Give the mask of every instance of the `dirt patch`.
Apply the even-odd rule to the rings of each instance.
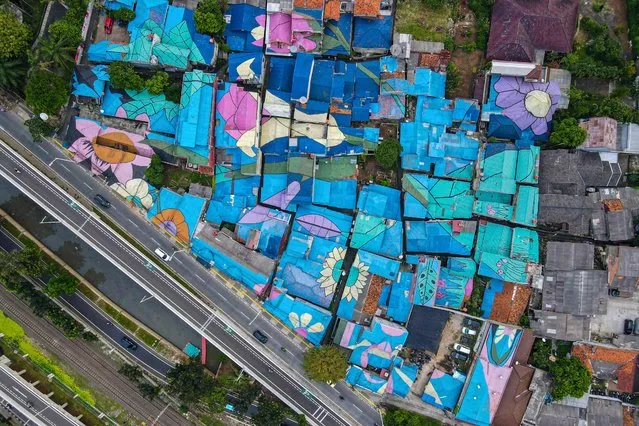
[[[460,79],[458,87],[452,92],[452,97],[472,98],[473,94],[474,74],[484,65],[484,52],[478,50],[468,53],[467,53],[460,49],[456,49],[451,56],[451,61],[455,63]]]
[[[367,157],[363,166],[360,165],[361,169],[358,175],[358,180],[360,184],[376,183],[382,185],[392,187],[396,187],[397,183],[397,173],[393,170],[389,170],[382,167],[378,164],[374,157]]]

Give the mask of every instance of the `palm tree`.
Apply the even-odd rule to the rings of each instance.
[[[16,59],[17,60],[0,61],[0,87],[13,90],[17,90],[24,86],[24,82],[25,68],[22,60]]]
[[[56,40],[50,38],[41,41],[37,49],[38,51],[36,55],[40,62],[48,69],[53,71],[55,67],[65,70],[69,70],[72,64],[76,48],[74,47],[70,47],[68,42],[64,39],[60,39]]]

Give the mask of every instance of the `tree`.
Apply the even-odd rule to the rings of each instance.
[[[49,37],[54,40],[59,40],[64,41],[65,45],[76,48],[82,41],[82,27],[68,19],[62,19],[62,20],[53,22],[48,29]]]
[[[37,47],[39,60],[44,63],[44,66],[51,71],[58,69],[69,71],[72,67],[74,56],[77,46],[71,45],[72,41],[65,38],[56,39],[51,37],[47,39],[42,40]]]
[[[67,337],[72,338],[78,337],[82,333],[84,332],[84,327],[72,317],[57,306],[52,304],[51,308],[47,314],[48,317],[54,325],[62,330]]]
[[[179,104],[181,100],[181,87],[179,84],[175,83],[170,83],[164,90],[164,94],[167,100],[173,102],[177,104]]]
[[[280,426],[286,416],[282,405],[275,401],[262,395],[259,399],[259,404],[257,412],[252,417],[253,423],[257,426]]]
[[[51,309],[53,305],[51,301],[43,294],[39,291],[35,290],[31,295],[28,300],[29,305],[35,315],[39,317],[43,317],[48,314]]]
[[[62,295],[70,295],[75,293],[79,284],[78,280],[74,277],[66,272],[63,272],[58,275],[51,278],[47,283],[44,288],[45,293],[51,297],[58,297]]]
[[[16,254],[18,261],[18,272],[19,274],[37,277],[44,273],[47,269],[47,265],[44,260],[42,251],[36,244],[29,240],[25,245],[23,249]]]
[[[184,363],[178,363],[170,370],[166,374],[168,384],[167,391],[171,394],[178,397],[185,404],[195,403],[211,392],[214,387],[213,379],[206,374],[203,367],[198,359],[192,359]]]
[[[393,407],[388,409],[384,417],[384,426],[436,426],[441,425],[440,421],[411,412],[404,409]]]
[[[30,77],[27,82],[26,91],[26,103],[33,108],[36,114],[43,112],[50,114],[57,114],[62,106],[65,104],[69,95],[67,81],[55,73],[45,70],[36,70]]]
[[[529,361],[531,364],[537,368],[548,371],[551,362],[549,358],[552,354],[552,344],[550,340],[546,340],[545,342],[541,339],[536,339],[533,348]]]
[[[158,71],[153,74],[153,76],[146,81],[145,85],[149,93],[157,95],[163,93],[166,87],[169,83],[169,76],[167,72],[162,71]]]
[[[219,386],[215,386],[208,394],[204,396],[203,401],[208,407],[211,412],[218,413],[223,412],[227,403],[227,391],[223,387]]]
[[[576,148],[583,144],[587,136],[586,130],[579,126],[577,120],[574,118],[566,118],[556,123],[550,136],[550,142],[553,146],[571,149]]]
[[[7,11],[0,9],[0,61],[3,61],[23,56],[27,52],[30,35],[29,28],[24,24],[18,21],[14,15]]]
[[[34,142],[42,142],[44,136],[49,136],[53,133],[54,129],[51,125],[36,116],[36,117],[30,119],[25,121],[24,124],[28,129],[31,135]]]
[[[243,415],[247,412],[250,406],[261,393],[260,385],[252,384],[248,384],[237,391],[237,395],[238,399],[234,407],[236,412]]]
[[[20,90],[24,85],[24,77],[26,73],[25,67],[23,61],[16,59],[12,60],[4,60],[0,61],[0,87],[12,90]]]
[[[303,361],[303,366],[307,374],[310,379],[325,382],[337,383],[345,377],[348,364],[345,353],[335,345],[326,345],[324,346],[311,348],[305,353]]]
[[[128,379],[134,382],[138,383],[143,376],[142,371],[138,365],[128,364],[124,363],[118,370],[118,372]]]
[[[135,19],[136,14],[133,10],[126,8],[121,8],[119,9],[110,11],[109,13],[112,18],[118,21],[122,21],[126,23],[127,23]]]
[[[588,390],[591,382],[591,375],[588,369],[583,365],[579,359],[572,357],[570,358],[562,358],[550,364],[550,374],[553,382],[551,395],[554,400],[558,401],[568,396],[579,398],[583,396]]]
[[[217,35],[222,33],[225,27],[225,22],[221,5],[219,0],[203,0],[199,2],[194,15],[196,30],[200,33],[212,35]]]
[[[14,252],[0,252],[0,280],[4,286],[8,286],[11,284],[15,284],[20,282],[18,278],[19,273],[18,272],[19,267],[20,267],[18,259]]]
[[[140,91],[144,89],[144,79],[136,73],[135,69],[132,64],[125,62],[117,61],[111,63],[108,67],[111,85],[116,89],[124,90],[125,89]]]
[[[161,389],[159,386],[155,386],[151,384],[146,382],[143,382],[138,384],[138,388],[143,396],[151,401],[153,401],[159,394]]]
[[[157,155],[153,155],[149,167],[145,171],[145,176],[150,184],[157,188],[162,187],[163,179],[164,167],[159,156]]]
[[[97,335],[89,331],[84,331],[81,335],[82,340],[89,342],[94,342],[99,340]]]
[[[397,140],[387,138],[379,144],[375,153],[375,157],[378,163],[384,167],[384,168],[391,169],[395,167],[400,154],[403,148],[402,147]]]

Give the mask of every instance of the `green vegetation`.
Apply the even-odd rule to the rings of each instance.
[[[201,0],[198,4],[194,16],[195,25],[198,32],[211,35],[220,35],[223,31],[225,27],[225,22],[223,14],[222,6],[219,0]]]
[[[452,98],[452,93],[456,90],[459,85],[461,79],[457,67],[454,62],[450,61],[447,67],[445,95],[448,98]]]
[[[0,61],[4,61],[23,56],[27,52],[30,36],[30,32],[28,26],[18,21],[14,15],[7,11],[0,9]]]
[[[114,20],[118,21],[122,21],[127,23],[135,19],[136,14],[133,10],[126,8],[121,8],[117,10],[110,10],[108,15],[114,19]]]
[[[639,0],[627,0],[627,14],[628,26],[629,30],[628,37],[632,44],[632,50],[635,57],[639,56]]]
[[[391,169],[395,167],[399,158],[400,154],[403,149],[401,145],[398,141],[394,139],[386,138],[379,144],[375,152],[375,157],[378,163],[383,167],[387,169]]]
[[[552,342],[549,338],[544,342],[541,338],[536,339],[529,359],[529,363],[535,367],[543,370],[548,371],[551,363],[550,358],[552,354]]]
[[[63,272],[51,278],[46,284],[44,288],[44,292],[51,297],[55,298],[64,295],[70,295],[74,293],[77,289],[79,283],[77,279],[73,276],[66,272]]]
[[[587,78],[592,77],[604,79],[617,79],[621,77],[629,77],[633,75],[634,71],[629,72],[627,63],[622,58],[622,50],[621,46],[617,40],[611,37],[607,26],[599,24],[587,17],[583,17],[580,22],[580,27],[587,35],[588,41],[583,44],[577,44],[573,52],[566,55],[562,61],[563,67],[572,73],[573,77],[582,78]]]
[[[64,19],[52,23],[48,29],[49,37],[54,40],[63,40],[68,47],[78,47],[82,41],[81,26]]]
[[[591,375],[588,369],[575,357],[569,358],[561,358],[550,364],[550,374],[553,382],[552,387],[552,398],[557,401],[569,396],[580,398],[588,391],[591,379]]]
[[[134,67],[131,63],[118,61],[116,61],[109,64],[108,69],[110,79],[110,83],[115,89],[124,90],[129,90],[142,91],[145,85],[144,79],[136,72]]]
[[[165,173],[165,179],[163,185],[173,188],[180,188],[187,189],[191,183],[198,183],[210,187],[212,187],[213,177],[208,175],[172,167],[168,169],[168,173]]]
[[[13,90],[18,90],[24,86],[24,78],[26,74],[26,67],[23,60],[17,59],[13,59],[11,60],[6,60],[0,61],[0,88],[3,88]]]
[[[31,74],[27,82],[26,89],[26,103],[33,108],[36,114],[43,112],[50,114],[57,114],[62,106],[65,104],[69,95],[69,89],[67,81],[59,75],[53,72],[46,70],[37,70]]]
[[[405,0],[397,3],[396,17],[395,22],[396,32],[411,34],[416,40],[439,41],[443,42],[447,34],[446,29],[449,18],[451,14],[451,7],[448,1],[430,0]],[[441,3],[442,7],[428,7],[428,2],[432,1],[435,3]]]
[[[147,345],[151,347],[155,347],[159,342],[159,340],[142,328],[138,328],[136,332],[135,333],[137,337],[141,340]]]
[[[142,395],[146,398],[152,401],[158,396],[161,390],[161,387],[157,386],[155,386],[147,382],[143,382],[138,384],[138,388]]]
[[[470,315],[478,317],[482,316],[483,312],[481,308],[483,297],[487,284],[484,280],[476,276],[474,279],[473,288],[470,298],[465,304],[466,312]]]
[[[476,39],[475,44],[477,48],[485,51],[487,46],[489,35],[490,25],[490,21],[494,0],[469,0],[468,6],[475,16],[476,20]]]
[[[175,83],[170,83],[165,89],[164,93],[167,100],[173,102],[177,104],[179,104],[181,100],[181,87],[179,84]]]
[[[145,85],[149,93],[156,95],[163,93],[165,89],[169,83],[169,76],[167,72],[161,71],[156,71],[152,76],[152,77],[145,81]]]
[[[280,426],[285,417],[285,412],[284,408],[280,403],[262,395],[259,399],[258,411],[252,416],[253,423],[257,426]]]
[[[587,136],[587,131],[578,125],[578,121],[574,118],[567,118],[560,121],[556,121],[553,125],[553,130],[550,136],[550,144],[556,147],[572,149],[576,148],[583,144]]]
[[[438,426],[442,424],[441,422],[435,419],[427,417],[421,415],[401,408],[391,407],[386,412],[384,416],[384,426]]]
[[[140,382],[144,375],[143,372],[138,365],[129,364],[125,364],[121,365],[118,372],[131,381],[138,383]]]
[[[571,88],[570,93],[570,101],[568,109],[557,110],[554,117],[555,120],[560,120],[571,117],[576,119],[580,119],[599,116],[604,116],[612,118],[620,122],[630,122],[639,123],[639,110],[635,110],[624,103],[619,99],[612,97],[607,97],[595,94],[587,93],[575,88]]]
[[[78,291],[81,293],[90,300],[95,303],[99,300],[99,296],[89,288],[89,287],[82,283],[79,283],[78,287]]]
[[[150,184],[157,188],[161,187],[163,182],[164,166],[159,156],[155,154],[151,157],[151,162],[149,166],[145,171],[145,176]]]
[[[318,347],[314,347],[308,350],[304,355],[303,366],[307,374],[310,379],[328,383],[336,383],[344,379],[348,365],[346,354],[339,347],[332,345],[326,345]]]
[[[138,329],[138,326],[130,319],[124,314],[120,311],[115,318],[115,319],[118,323],[128,330],[134,332]]]
[[[172,369],[168,371],[166,376],[168,384],[167,391],[171,394],[177,397],[185,404],[195,403],[202,399],[210,393],[216,385],[214,379],[206,374],[202,365],[198,359],[192,359],[185,363],[176,364]]]

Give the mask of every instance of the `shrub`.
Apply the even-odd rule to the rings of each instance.
[[[139,91],[143,90],[145,83],[143,78],[137,74],[132,64],[125,62],[117,61],[111,63],[108,67],[111,85],[116,89],[124,90],[125,89]]]

